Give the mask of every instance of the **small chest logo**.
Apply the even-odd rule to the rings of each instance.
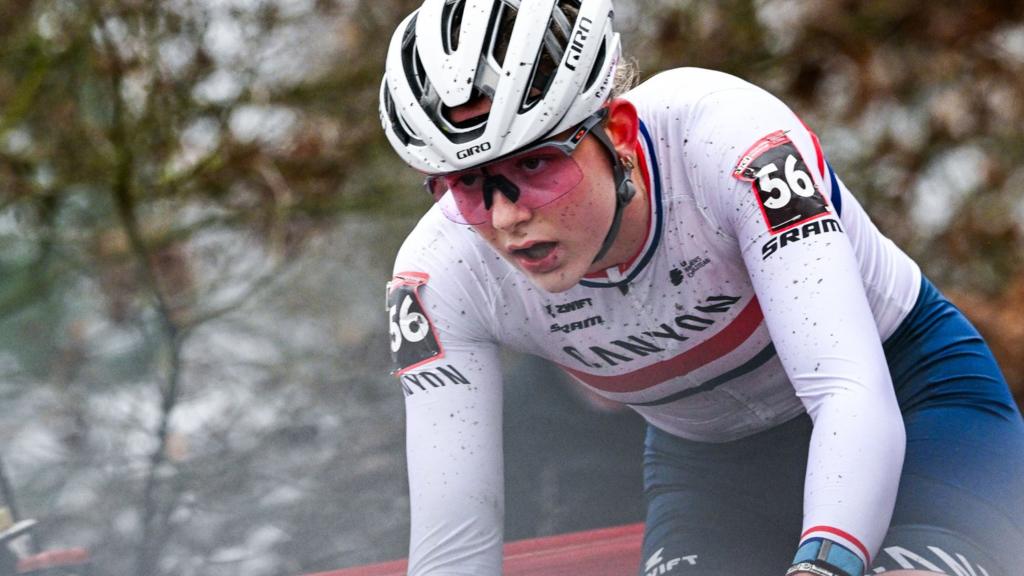
[[[555,318],[559,315],[568,313],[580,310],[586,307],[592,306],[592,300],[588,298],[581,299],[561,304],[546,304],[545,309],[549,316]]]
[[[550,332],[554,333],[557,332],[568,333],[605,323],[602,316],[592,316],[579,321],[568,322],[561,324],[556,322],[550,325]]]
[[[677,267],[672,268],[670,272],[670,280],[674,286],[678,286],[683,282],[684,278],[691,278],[703,267],[710,263],[710,258],[698,256],[682,263]]]
[[[558,332],[569,333],[574,331],[592,327],[604,323],[603,318],[599,315],[594,315],[581,320],[556,322],[550,325],[550,332],[554,333]],[[560,304],[545,304],[544,309],[551,318],[557,318],[561,315],[567,314],[579,311],[593,306],[591,298],[580,299]]]

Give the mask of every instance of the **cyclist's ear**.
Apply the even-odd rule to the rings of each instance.
[[[620,157],[628,156],[633,154],[637,143],[639,122],[636,109],[632,103],[622,98],[612,99],[607,105],[608,115],[605,125],[605,131],[609,136],[617,152]]]

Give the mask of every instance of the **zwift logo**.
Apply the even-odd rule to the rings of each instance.
[[[585,298],[562,304],[546,304],[544,307],[547,312],[552,318],[556,318],[560,314],[565,314],[571,312],[576,311],[588,306],[592,306],[592,302],[591,298]]]
[[[666,561],[663,558],[664,547],[659,549],[646,561],[644,571],[645,576],[660,576],[666,574],[676,568],[680,563],[685,562],[689,565],[693,566],[697,564],[697,555],[691,555],[676,557]]]

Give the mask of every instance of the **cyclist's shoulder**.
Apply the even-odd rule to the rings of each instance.
[[[637,105],[656,104],[662,109],[670,112],[680,107],[691,106],[701,102],[711,95],[732,90],[761,91],[757,86],[739,77],[720,71],[695,67],[681,67],[663,71],[655,74],[625,94],[624,97]]]
[[[463,291],[472,292],[474,285],[484,289],[489,280],[506,273],[507,264],[487,246],[486,242],[468,226],[454,223],[446,219],[435,204],[420,220],[403,242],[395,258],[393,269],[394,273],[415,272],[431,276],[433,285],[456,285]]]
[[[764,117],[793,116],[786,105],[769,92],[754,84],[731,74],[702,68],[686,67],[660,72],[623,96],[636,106],[641,119],[651,134],[654,142],[672,140],[672,135],[687,134],[688,150],[693,151],[706,145],[729,149],[752,145],[750,130]]]
[[[396,263],[436,262],[442,264],[451,258],[472,250],[472,244],[481,240],[468,227],[452,223],[445,218],[435,204],[424,214],[411,231],[409,231],[396,256]]]

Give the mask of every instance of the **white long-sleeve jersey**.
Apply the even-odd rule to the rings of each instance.
[[[551,360],[601,396],[630,405],[654,426],[680,437],[705,442],[727,442],[776,426],[806,411],[814,421],[805,487],[804,539],[819,536],[840,542],[868,561],[882,541],[894,504],[904,450],[903,424],[880,342],[893,333],[915,303],[920,283],[920,268],[877,229],[827,163],[817,139],[787,106],[760,88],[724,73],[690,68],[663,72],[627,94],[642,119],[639,158],[652,210],[645,245],[632,261],[556,295],[543,291],[492,250],[471,228],[449,222],[434,206],[409,236],[397,257],[389,293],[390,340],[406,402],[411,518],[410,575],[500,575],[504,496],[501,427],[502,386],[498,350],[501,345]]]

